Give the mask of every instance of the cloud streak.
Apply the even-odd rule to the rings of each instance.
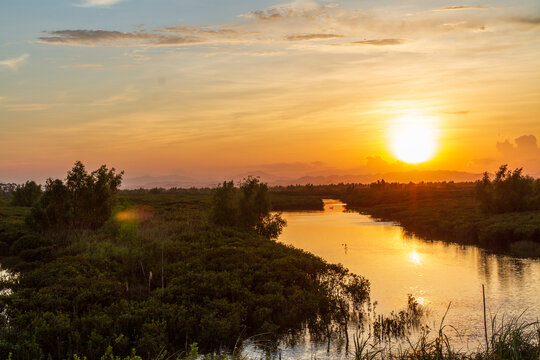
[[[125,0],[83,0],[83,2],[79,4],[74,5],[76,6],[83,7],[108,7],[110,6],[118,3],[123,1]]]
[[[342,38],[343,36],[344,35],[335,34],[313,33],[311,34],[295,34],[286,36],[285,39],[289,41],[297,41],[316,40],[325,39]]]
[[[437,9],[434,9],[434,11],[446,11],[465,10],[484,10],[488,8],[486,7],[481,5],[473,6],[467,6],[459,5],[457,6],[450,6]]]
[[[4,60],[0,61],[0,68],[4,67],[5,68],[13,70],[16,70],[21,66],[28,62],[30,55],[26,53],[22,55],[17,57]]]
[[[250,11],[248,13],[237,15],[242,18],[268,21],[291,18],[308,17],[314,18],[327,13],[327,11],[337,6],[338,5],[319,5],[313,4],[310,6],[299,6],[299,4],[293,3],[262,10]]]
[[[44,32],[50,36],[39,37],[40,42],[51,44],[82,45],[84,46],[103,45],[111,45],[128,46],[147,45],[158,46],[183,45],[203,42],[203,40],[193,36],[167,35],[159,33],[151,33],[144,31],[127,32],[100,30],[57,30],[59,31]]]
[[[254,44],[276,44],[280,42],[304,42],[321,40],[344,39],[343,44],[338,44],[319,41],[317,45],[321,49],[330,45],[350,45],[393,46],[455,34],[463,34],[463,41],[487,43],[483,38],[466,36],[471,33],[484,33],[486,37],[498,31],[506,34],[537,27],[540,23],[540,18],[524,16],[512,18],[497,9],[489,9],[483,6],[450,6],[434,10],[437,14],[431,11],[414,14],[383,14],[372,11],[342,9],[334,5],[320,5],[309,2],[297,2],[262,10],[252,11],[238,16],[242,19],[232,24],[194,27],[182,25],[147,30],[143,28],[126,32],[114,30],[90,29],[45,31],[38,41],[43,43],[61,45],[96,46],[175,46],[198,45],[202,44],[223,45],[235,43]],[[485,16],[479,17],[475,14],[464,13],[458,15],[454,10],[466,10],[486,9]]]
[[[369,40],[355,41],[348,44],[353,45],[369,45],[382,46],[395,45],[399,45],[405,43],[405,39],[391,38],[387,38],[385,39],[373,39]]]

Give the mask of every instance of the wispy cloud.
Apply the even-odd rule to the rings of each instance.
[[[523,24],[528,25],[536,26],[540,26],[540,17],[514,17],[510,19],[510,20],[514,22]]]
[[[150,33],[145,31],[125,32],[101,30],[57,30],[59,31],[44,32],[52,36],[39,37],[39,40],[44,43],[55,44],[80,45],[88,46],[99,45],[111,45],[128,46],[139,45],[156,46],[179,45],[183,45],[203,42],[203,40],[192,36],[166,35],[155,32]]]
[[[327,40],[343,38],[342,44],[322,41],[316,42],[312,45],[293,45],[297,48],[328,49],[328,45],[357,45],[390,46],[413,43],[453,34],[464,34],[462,40],[468,42],[481,42],[483,46],[488,42],[485,38],[467,36],[471,33],[483,33],[490,37],[497,32],[506,34],[537,27],[540,22],[538,17],[510,17],[499,9],[489,9],[481,5],[473,6],[458,5],[435,9],[438,13],[431,11],[408,14],[393,13],[385,14],[375,11],[343,9],[335,5],[322,5],[309,1],[297,1],[291,3],[249,12],[239,15],[241,19],[232,24],[204,26],[188,26],[182,25],[151,29],[139,28],[133,31],[89,30],[85,29],[46,31],[39,39],[42,43],[87,46],[106,46],[127,47],[132,46],[149,47],[168,46],[175,47],[191,45],[225,45],[241,43],[250,45],[256,43],[274,45],[280,42],[298,42],[314,40]],[[474,13],[457,13],[451,10],[466,10],[469,9],[488,9],[481,17]],[[437,39],[435,43],[439,46],[444,43]],[[222,51],[230,51],[223,46]]]
[[[404,39],[392,38],[389,38],[385,39],[373,39],[369,40],[355,41],[347,44],[350,45],[371,45],[380,46],[395,45],[399,45],[404,43],[405,41]]]
[[[334,4],[328,5],[321,5],[311,2],[295,2],[286,4],[262,10],[251,11],[237,16],[248,19],[254,19],[268,21],[296,17],[313,17],[325,14],[328,10],[338,6]]]
[[[299,41],[312,40],[323,39],[342,38],[343,36],[344,35],[335,34],[313,33],[311,34],[295,34],[286,36],[285,39],[291,41]]]
[[[74,4],[77,6],[84,7],[107,7],[123,1],[125,0],[83,0],[83,2],[78,4]]]
[[[15,70],[26,63],[27,63],[28,58],[30,57],[29,54],[24,54],[22,55],[17,57],[4,60],[0,61],[0,67],[9,68],[7,69]]]
[[[134,101],[139,98],[139,93],[135,88],[128,87],[123,91],[119,93],[115,94],[103,99],[96,100],[90,103],[90,105],[95,106],[107,106],[130,102]]]
[[[54,105],[53,104],[31,103],[5,103],[7,104],[2,104],[2,107],[9,111],[22,111],[26,112],[31,111],[39,111],[46,110],[52,107]]]
[[[90,63],[88,64],[78,64],[66,65],[60,67],[62,68],[79,69],[96,68],[100,68],[104,66],[101,64],[94,64]]]
[[[444,11],[463,10],[483,10],[488,8],[482,5],[472,6],[456,5],[458,6],[451,6],[435,9],[432,11]]]

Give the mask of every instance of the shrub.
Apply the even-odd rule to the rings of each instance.
[[[41,186],[33,181],[28,181],[22,185],[18,185],[13,192],[13,196],[11,204],[15,206],[31,206],[38,201],[42,194]]]
[[[496,174],[495,179],[491,180],[489,174],[485,172],[482,180],[478,181],[476,185],[476,194],[483,210],[487,212],[498,213],[533,210],[540,209],[540,187],[537,182],[531,177],[522,174],[522,168],[518,168],[513,171],[509,170],[507,165],[501,165]]]
[[[278,237],[287,222],[278,214],[270,214],[271,204],[267,184],[260,182],[258,178],[249,177],[240,183],[238,188],[235,187],[233,181],[225,182],[215,189],[212,200],[212,207],[210,215],[211,221],[215,224],[223,226],[246,228],[255,230],[258,234],[270,239],[274,239]]]
[[[20,252],[25,250],[32,249],[39,247],[41,244],[41,242],[38,236],[31,234],[27,234],[29,235],[24,235],[22,236],[11,245],[10,252],[11,254],[16,255]]]
[[[50,229],[63,230],[75,228],[86,228],[95,229],[101,227],[110,217],[122,179],[123,172],[117,173],[113,167],[110,171],[105,165],[89,174],[81,162],[76,162],[72,170],[68,172],[65,184],[62,180],[48,179],[45,186],[45,191],[39,202],[34,205],[27,221],[28,225],[36,229],[43,230]]]

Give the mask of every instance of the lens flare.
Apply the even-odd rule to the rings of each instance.
[[[116,220],[123,222],[128,222],[143,221],[151,219],[153,217],[154,213],[153,209],[149,207],[136,207],[134,208],[126,209],[118,212],[115,216]]]

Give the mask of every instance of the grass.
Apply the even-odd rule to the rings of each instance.
[[[453,328],[444,324],[444,316],[436,336],[432,337],[426,332],[422,332],[419,338],[414,341],[408,339],[397,346],[388,341],[373,341],[372,335],[356,334],[353,338],[353,348],[347,354],[347,358],[353,360],[511,360],[540,360],[540,321],[530,322],[521,321],[521,316],[515,316],[506,321],[503,319],[499,322],[495,316],[491,318],[491,333],[487,346],[480,346],[476,351],[468,352],[456,349],[445,332],[447,328]],[[283,358],[280,352],[267,352],[257,355],[246,353],[244,349],[235,347],[234,352],[227,354],[219,353],[201,354],[197,343],[192,343],[187,350],[179,353],[169,354],[164,350],[152,360],[277,360]],[[113,347],[107,347],[101,360],[143,360],[134,353],[128,356],[122,357],[114,356]],[[75,357],[74,360],[82,360],[83,358]],[[317,359],[313,357],[309,359]]]

